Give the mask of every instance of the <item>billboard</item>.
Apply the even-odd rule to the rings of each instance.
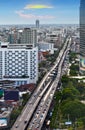
[[[85,71],[85,57],[80,56],[80,69],[81,71]]]
[[[3,118],[0,118],[0,127],[7,127],[7,119]]]
[[[5,90],[4,93],[4,100],[7,101],[9,100],[12,101],[10,100],[14,101],[18,101],[19,99],[19,91],[15,90]]]
[[[3,89],[0,89],[0,97],[2,97],[4,93]]]

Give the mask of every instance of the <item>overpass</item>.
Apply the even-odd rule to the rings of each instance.
[[[52,86],[50,85],[54,86],[51,88],[53,89],[54,87],[55,86],[51,84],[59,83],[58,82],[58,80],[57,81],[53,81],[55,80],[51,77],[50,76],[53,72],[54,71],[55,71],[58,66],[60,66],[60,63],[62,62],[59,62],[64,60],[64,56],[65,52],[69,50],[70,45],[71,41],[71,38],[67,38],[65,43],[59,54],[59,55],[56,60],[55,63],[55,64],[51,69],[44,77],[39,85],[36,89],[27,103],[19,116],[15,122],[12,128],[10,129],[13,130],[18,130],[16,129],[20,130],[24,130],[26,129],[28,124],[29,124],[30,120],[33,115],[34,112],[41,101],[43,97],[44,94],[48,91],[49,91],[49,86]],[[59,67],[60,69],[58,69],[57,77],[54,77],[58,79],[61,78],[58,76],[61,74],[61,67]],[[53,91],[53,96],[54,94],[55,91]],[[49,79],[47,78],[50,77]],[[69,45],[68,43],[69,41]],[[67,47],[68,45],[68,49]],[[55,90],[57,88],[54,89]]]

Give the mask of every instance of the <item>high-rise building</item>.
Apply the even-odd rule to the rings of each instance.
[[[36,20],[36,28],[39,28],[39,20]]]
[[[10,32],[8,37],[8,41],[10,44],[14,44],[17,43],[18,33],[16,32]]]
[[[38,79],[38,49],[37,47],[29,48],[28,45],[16,44],[1,43],[0,48],[0,80],[8,80],[15,81],[17,87],[18,86],[22,84],[36,83]]]
[[[81,0],[80,5],[80,72],[81,74],[85,74],[85,0]]]
[[[28,28],[24,28],[23,33],[22,31],[21,44],[28,44],[28,45],[33,47],[36,46],[37,40],[37,33],[36,29]]]

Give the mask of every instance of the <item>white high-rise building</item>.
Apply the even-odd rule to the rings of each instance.
[[[22,31],[21,44],[27,44],[33,47],[36,46],[37,40],[37,34],[36,29],[28,28],[24,28],[23,33]]]
[[[38,49],[37,47],[31,48],[27,47],[29,46],[25,44],[26,45],[19,44],[15,45],[17,44],[11,44],[11,45],[7,43],[8,44],[4,43],[1,43],[0,48],[0,80],[10,80],[15,81],[16,85],[18,85],[18,86],[22,84],[36,83],[38,79]]]

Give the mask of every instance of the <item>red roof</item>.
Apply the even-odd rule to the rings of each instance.
[[[22,85],[20,86],[20,90],[29,90],[31,93],[33,91],[36,85],[31,83],[32,84],[28,84]]]

